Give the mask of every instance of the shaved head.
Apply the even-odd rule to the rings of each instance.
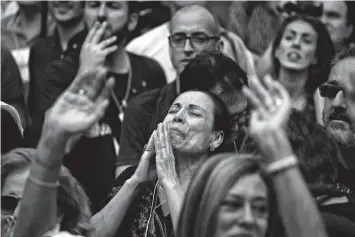
[[[172,34],[174,29],[178,25],[182,23],[186,23],[188,21],[195,22],[199,20],[205,21],[203,22],[205,23],[201,26],[203,27],[214,35],[220,35],[221,31],[220,30],[220,26],[218,21],[213,15],[213,14],[204,7],[200,5],[196,4],[193,4],[185,6],[178,11],[176,13],[173,17],[171,21],[170,33]]]

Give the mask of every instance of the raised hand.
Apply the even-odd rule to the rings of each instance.
[[[107,26],[107,22],[102,23],[96,22],[92,28],[89,32],[82,46],[80,54],[80,66],[79,71],[84,71],[88,69],[97,67],[98,66],[103,66],[108,55],[114,52],[118,49],[118,45],[111,45],[117,40],[117,36],[113,36],[109,38],[102,41],[101,40]]]
[[[285,129],[290,115],[291,107],[291,100],[289,95],[285,88],[278,82],[273,80],[270,76],[265,76],[265,87],[261,84],[258,78],[254,77],[250,79],[251,89],[247,87],[243,87],[243,91],[254,108],[251,115],[250,122],[250,134],[256,141],[260,150],[267,156],[272,159],[281,158],[291,152]]]
[[[114,84],[114,79],[112,78],[106,81],[106,75],[107,71],[102,67],[88,69],[84,72],[79,72],[73,82],[68,89],[63,92],[49,111],[46,117],[44,130],[47,127],[51,129],[71,136],[85,132],[93,126],[103,115],[109,103],[108,97]]]
[[[173,186],[179,183],[178,177],[176,171],[175,163],[175,159],[171,145],[168,130],[168,126],[166,122],[159,124],[155,134],[154,132],[154,142],[156,154],[156,166],[158,178],[162,186],[165,188]]]
[[[151,158],[154,156],[155,152],[154,142],[154,138],[156,131],[154,131],[151,136],[148,142],[148,144],[144,147],[144,151],[138,166],[132,178],[140,184],[146,183],[148,182],[155,181],[157,178],[156,168],[154,162],[154,158]]]

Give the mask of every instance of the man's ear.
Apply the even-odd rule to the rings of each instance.
[[[133,13],[129,15],[128,29],[130,32],[134,31],[137,26],[139,18],[139,17],[138,13]]]
[[[217,131],[210,145],[210,151],[213,151],[217,149],[222,143],[224,139],[224,132],[222,131]]]
[[[221,51],[222,53],[223,49],[223,42],[221,39],[217,42],[217,46],[216,46],[218,51]]]

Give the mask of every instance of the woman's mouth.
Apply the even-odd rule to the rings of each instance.
[[[287,56],[290,61],[299,61],[301,59],[301,55],[299,53],[295,52],[289,52],[288,54],[287,52]]]

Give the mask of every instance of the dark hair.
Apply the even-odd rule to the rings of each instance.
[[[328,32],[326,28],[322,22],[317,19],[313,17],[301,15],[297,15],[286,18],[278,32],[274,41],[272,45],[272,54],[275,73],[278,74],[280,69],[280,63],[276,57],[275,52],[280,43],[285,31],[286,27],[291,23],[295,21],[304,21],[310,24],[317,33],[318,36],[316,53],[317,61],[317,65],[311,65],[308,71],[308,79],[305,86],[305,89],[308,95],[312,96],[320,84],[326,81],[330,70],[329,64],[334,54],[334,47]]]
[[[204,93],[212,99],[214,105],[214,109],[213,110],[214,114],[213,129],[216,131],[223,131],[224,135],[224,139],[222,143],[217,149],[213,151],[213,153],[217,153],[224,148],[225,141],[227,141],[230,135],[232,123],[231,122],[231,117],[229,113],[228,109],[225,103],[216,95],[208,91],[202,90],[190,90],[192,91],[196,91]]]
[[[237,90],[241,90],[242,85],[248,85],[247,74],[230,58],[226,56],[219,51],[214,51],[210,52],[204,51],[197,55],[193,61],[186,66],[180,75],[180,88],[182,92],[194,89],[209,90],[214,87],[218,83],[227,83],[232,86]]]
[[[293,111],[288,122],[287,131],[288,138],[295,154],[299,158],[300,168],[307,183],[311,187],[317,188],[334,186],[338,179],[338,167],[337,163],[338,151],[338,147],[331,137],[330,138],[325,129],[315,121],[307,113],[294,110]],[[256,152],[257,150],[255,142],[253,139],[249,138],[243,144],[242,152]]]
[[[347,44],[351,43],[355,43],[355,15],[354,17],[355,11],[355,3],[352,1],[342,1],[346,4],[347,8],[347,17],[346,15],[347,23],[348,25],[352,25],[353,26],[353,30],[351,34],[345,43]]]
[[[241,154],[237,155],[228,153],[213,156],[205,162],[195,175],[190,184],[185,197],[179,220],[177,232],[177,237],[207,237],[214,236],[218,215],[218,211],[221,204],[225,198],[228,192],[241,177],[248,174],[257,174],[260,170],[259,159],[250,155],[245,155]],[[272,228],[274,219],[276,215],[276,196],[269,180],[262,176],[268,188],[269,210],[270,210],[269,217],[268,233]]]
[[[355,57],[355,43],[351,43],[341,48],[341,49],[334,57],[332,61],[331,62],[331,67],[332,67],[340,61],[347,58],[351,57]]]
[[[139,5],[138,1],[127,1],[129,14],[138,13],[139,11]]]
[[[90,222],[91,214],[89,200],[83,189],[77,180],[73,177],[68,169],[63,166],[61,168],[58,191],[57,200],[58,209],[61,214],[63,214],[63,218],[60,225],[61,229],[69,232],[72,234],[86,235],[91,228],[89,224]],[[6,182],[6,178],[13,173],[19,171],[28,169],[37,155],[37,150],[30,148],[17,148],[2,156],[1,161],[1,186]]]

